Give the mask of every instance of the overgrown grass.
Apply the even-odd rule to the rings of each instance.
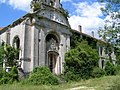
[[[104,76],[104,77],[92,79],[86,80],[82,80],[78,82],[66,83],[67,84],[53,85],[50,86],[46,85],[22,85],[19,83],[17,83],[9,85],[5,84],[7,85],[0,85],[0,90],[70,90],[71,88],[82,87],[84,86],[89,88],[90,87],[94,88],[94,90],[107,90],[105,89],[109,90],[110,87],[113,86],[115,81],[120,80],[118,79],[120,76]],[[79,89],[82,90],[90,90],[88,89]]]

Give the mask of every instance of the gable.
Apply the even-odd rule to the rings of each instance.
[[[47,10],[49,9],[45,10],[46,9],[42,10],[39,12],[38,11],[38,15],[42,16],[54,21],[59,23],[70,27],[69,23],[67,19],[68,18],[64,18],[66,17],[61,13],[55,10]]]

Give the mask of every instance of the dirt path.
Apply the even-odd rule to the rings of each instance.
[[[78,87],[76,87],[68,89],[66,90],[96,90],[92,87],[80,86]]]

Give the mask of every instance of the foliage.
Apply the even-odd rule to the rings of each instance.
[[[76,74],[71,71],[67,71],[67,73],[66,71],[63,77],[63,78],[65,81],[66,82],[78,81],[82,78],[78,75],[80,74]]]
[[[120,34],[119,36],[120,32],[120,0],[97,0],[103,3],[106,3],[105,6],[106,7],[101,9],[106,16],[109,15],[107,16],[111,17],[104,22],[106,23],[103,30],[102,29],[98,32],[100,32],[100,36],[105,37],[103,38],[107,37],[109,43],[110,41],[111,44],[118,45],[119,47],[120,43],[120,36],[119,38]]]
[[[117,63],[116,61],[117,65],[120,65],[120,48],[115,47],[117,48],[115,48],[115,53],[117,61]]]
[[[46,67],[39,66],[41,67],[37,67],[33,69],[33,71],[28,79],[28,83],[30,84],[37,85],[45,84],[43,85],[55,85],[59,84],[57,77],[52,74],[50,70]]]
[[[93,78],[97,78],[101,77],[105,75],[105,71],[102,69],[98,67],[96,67],[93,69],[92,76]]]
[[[120,8],[120,0],[97,0],[102,3],[106,3],[105,8],[101,9],[105,11],[103,12],[108,15],[109,14],[113,12],[119,12]]]
[[[4,84],[13,83],[14,81],[18,81],[18,75],[17,64],[17,60],[16,62],[17,58],[19,51],[20,50],[16,49],[13,47],[7,44],[2,45],[4,46],[0,46],[0,68],[1,66],[0,71],[0,84]],[[11,67],[11,71],[10,72],[6,72],[6,68],[3,69],[2,64],[3,64],[3,60],[6,62],[4,62],[6,66],[7,67]]]
[[[98,40],[97,42],[96,39],[92,38],[88,36],[84,35],[81,36],[81,34],[75,31],[71,31],[72,35],[73,36],[69,39],[71,39],[70,42],[71,47],[73,50],[76,46],[77,48],[77,45],[81,42],[86,40],[88,43],[88,45],[94,49],[96,49],[97,45]]]
[[[120,65],[117,65],[116,68],[116,74],[119,75],[120,75]]]
[[[10,78],[10,82],[19,81],[18,78],[19,78],[18,73],[17,67],[15,66],[13,66],[9,74],[10,74],[11,80]]]
[[[31,1],[31,5],[30,5],[34,12],[35,11],[36,11],[40,9],[41,7],[41,3],[44,1]]]
[[[77,90],[78,90],[78,88],[81,90],[81,89],[84,90],[109,90],[110,86],[114,85],[113,82],[120,82],[120,79],[118,77],[120,76],[103,76],[105,77],[91,79],[87,80],[82,80],[78,82],[64,83],[65,84],[55,85],[22,85],[19,83],[10,84],[4,85],[0,85],[0,90],[70,90],[74,88],[74,89],[77,88]],[[117,89],[113,89],[111,90],[115,90]]]
[[[116,75],[117,70],[116,67],[117,66],[114,66],[111,62],[107,62],[105,66],[105,71],[107,75]]]
[[[14,66],[13,66],[10,72],[6,72],[6,69],[3,69],[0,73],[1,77],[0,80],[0,84],[12,84],[14,82],[18,81],[18,71],[16,67]]]
[[[67,54],[66,52],[65,59],[65,63],[66,61],[65,66],[65,74],[71,74],[71,71],[73,75],[78,75],[80,78],[87,79],[92,75],[93,68],[97,66],[98,66],[98,54],[96,50],[91,48],[87,43],[88,42],[84,42],[84,41],[82,42],[77,44],[77,47],[75,49],[71,49]]]
[[[7,44],[5,46],[5,44],[2,46],[0,46],[0,67],[2,67],[3,63],[3,59],[5,62],[6,66],[13,67],[14,65],[17,66],[17,61],[16,61],[18,57],[19,49],[15,49],[15,48]]]
[[[8,84],[10,82],[8,82],[10,78],[9,74],[5,72],[7,71],[5,70],[4,68],[1,72],[0,84]]]
[[[4,54],[6,62],[6,66],[13,67],[13,66],[17,66],[17,60],[16,62],[19,51],[19,49],[15,49],[15,48],[11,46],[6,44],[4,50]]]
[[[4,57],[4,47],[2,46],[0,46],[0,70],[2,70],[3,61]]]
[[[80,34],[73,32],[72,33],[72,37],[70,39],[70,44],[72,49],[74,49],[77,45],[77,43],[82,41],[81,37],[80,39]]]

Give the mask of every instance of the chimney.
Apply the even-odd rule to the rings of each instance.
[[[94,31],[92,31],[92,37],[94,37]]]
[[[80,25],[78,25],[78,29],[82,34],[82,26]]]

